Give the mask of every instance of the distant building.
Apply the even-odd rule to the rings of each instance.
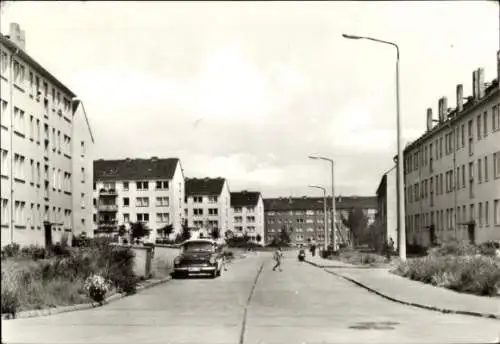
[[[309,240],[314,240],[319,244],[323,244],[325,239],[324,208],[324,199],[319,197],[305,197],[299,198],[285,197],[264,199],[265,221],[265,231],[266,243],[271,243],[276,236],[284,229],[288,231],[292,245],[307,244]],[[375,220],[377,205],[376,197],[342,197],[340,196],[336,198],[336,223],[337,243],[349,242],[351,238],[349,230],[342,221],[342,218],[347,219],[351,211],[355,208],[362,209],[368,219],[368,225],[372,224]],[[331,236],[331,196],[327,200],[327,226],[329,239]]]
[[[242,191],[238,192],[231,192],[231,226],[230,226],[235,236],[242,236],[246,234],[249,236],[250,240],[255,241],[259,235],[261,237],[260,244],[265,244],[264,223],[264,206],[262,196],[260,192],[248,191]]]
[[[66,235],[70,243],[73,235],[91,229],[92,169],[92,148],[94,143],[89,123],[81,100],[77,100],[76,95],[60,81],[30,56],[26,51],[25,33],[14,22],[10,27],[10,36],[0,35],[0,132],[1,184],[0,188],[1,200],[1,246],[14,242],[24,246],[32,244],[46,246],[58,242]]]
[[[149,240],[154,241],[159,235],[159,229],[172,224],[174,233],[180,233],[183,220],[183,213],[185,189],[183,171],[179,158],[163,158],[153,157],[148,159],[94,160],[94,199],[93,204],[94,212],[93,221],[95,235],[103,235],[116,234],[120,226],[124,224],[128,231],[132,222],[142,222],[151,230]]]
[[[378,248],[382,248],[384,243],[388,243],[391,237],[394,243],[394,249],[398,249],[397,210],[397,171],[396,167],[394,167],[384,174],[377,189],[377,201],[376,230],[379,230],[376,234],[376,242],[372,243]]]
[[[230,217],[230,193],[227,181],[223,178],[186,178],[185,183],[184,215],[188,222],[188,227],[202,230],[206,235],[211,233],[214,228],[218,229],[221,236],[224,236],[225,232],[230,229],[230,225],[229,221]]]
[[[427,109],[427,132],[410,144],[404,149],[405,199],[405,207],[407,238],[409,244],[427,246],[455,239],[479,243],[491,240],[500,240],[500,94],[498,79],[484,83],[484,70],[480,68],[473,73],[473,94],[464,101],[462,84],[457,86],[457,94],[456,105],[454,109],[448,107],[446,98],[439,98],[438,120],[433,120],[432,109]],[[498,73],[500,77],[500,61],[498,61]]]

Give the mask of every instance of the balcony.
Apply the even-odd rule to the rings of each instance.
[[[98,206],[98,210],[104,212],[116,212],[118,209],[118,205],[116,204],[99,204]]]
[[[100,189],[99,194],[101,196],[110,196],[114,197],[118,195],[117,194],[116,189],[106,189],[102,188],[104,189]]]
[[[118,220],[116,219],[99,219],[99,223],[98,221],[99,226],[107,227],[112,226],[116,226],[118,224]]]

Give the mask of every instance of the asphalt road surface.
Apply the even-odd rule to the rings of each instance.
[[[3,343],[72,344],[130,343],[227,344],[378,343],[493,343],[500,336],[500,321],[467,316],[446,314],[405,306],[382,298],[329,273],[305,263],[299,263],[291,252],[285,262],[283,272],[273,272],[271,255],[266,253],[255,254],[251,253],[247,258],[235,261],[221,277],[216,279],[198,278],[172,281],[99,308],[30,319],[2,320],[2,333]]]

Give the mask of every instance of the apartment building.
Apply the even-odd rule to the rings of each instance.
[[[405,185],[405,208],[407,239],[409,243],[425,246],[454,239],[479,243],[491,240],[500,240],[500,95],[498,78],[489,83],[484,83],[484,70],[480,68],[473,72],[473,95],[463,99],[463,85],[456,86],[456,108],[448,108],[446,98],[440,98],[438,104],[438,120],[433,120],[431,108],[427,109],[427,132],[404,149]],[[498,73],[500,77],[500,59],[497,55],[498,63]]]
[[[264,199],[265,225],[265,239],[267,243],[271,243],[276,236],[283,230],[288,231],[292,245],[307,244],[309,240],[314,240],[320,245],[324,243],[325,237],[324,202],[324,198],[306,196],[299,198],[285,197]],[[368,219],[368,226],[374,222],[377,209],[376,197],[358,197],[354,196],[344,197],[340,196],[336,198],[336,217],[335,222],[337,238],[337,243],[346,243],[351,241],[351,235],[349,230],[342,220],[342,218],[347,219],[351,211],[356,208],[362,209],[365,215]],[[327,226],[329,242],[331,238],[331,220],[332,222],[331,209],[332,201],[331,197],[327,197]]]
[[[187,219],[189,227],[204,232],[205,235],[209,235],[214,228],[218,228],[222,237],[226,231],[230,229],[230,204],[231,198],[228,184],[226,179],[220,177],[218,178],[186,178],[185,183],[186,192],[185,197],[185,218]]]
[[[93,211],[93,219],[94,235],[112,235],[117,233],[120,226],[124,225],[126,229],[130,230],[130,223],[141,222],[151,231],[148,240],[154,242],[159,233],[159,230],[167,225],[173,225],[174,233],[180,233],[183,220],[184,194],[185,196],[184,176],[180,160],[176,158],[164,158],[152,157],[148,159],[133,159],[129,158],[118,160],[94,160]]]
[[[257,241],[258,235],[260,239],[259,243],[265,245],[264,224],[264,206],[261,192],[249,191],[244,190],[239,192],[231,192],[231,223],[230,228],[232,228],[233,234],[237,236],[242,236],[246,234],[253,241]]]
[[[399,242],[398,241],[397,206],[397,170],[396,166],[385,173],[382,177],[376,192],[377,196],[377,211],[375,220],[377,224],[376,229],[374,245],[378,248],[382,248],[384,243],[388,243],[391,238],[394,243],[394,248],[398,249]]]
[[[14,242],[23,246],[33,244],[45,246],[58,242],[65,235],[70,241],[76,230],[82,230],[81,225],[88,225],[85,221],[91,217],[91,208],[80,206],[91,202],[91,176],[86,173],[81,174],[81,168],[87,168],[90,154],[82,154],[78,148],[83,144],[91,152],[93,139],[89,123],[83,108],[83,103],[77,100],[74,93],[26,52],[25,35],[17,24],[11,23],[9,36],[0,35],[0,62],[1,186],[1,246]]]

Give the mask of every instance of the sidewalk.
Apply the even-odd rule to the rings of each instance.
[[[357,266],[337,261],[308,256],[306,260],[311,264],[324,269],[328,272],[344,278],[387,299],[404,304],[447,313],[453,313],[500,319],[500,297],[485,297],[455,292],[451,290],[412,280],[390,273],[388,267],[382,268],[367,268],[363,266]]]

